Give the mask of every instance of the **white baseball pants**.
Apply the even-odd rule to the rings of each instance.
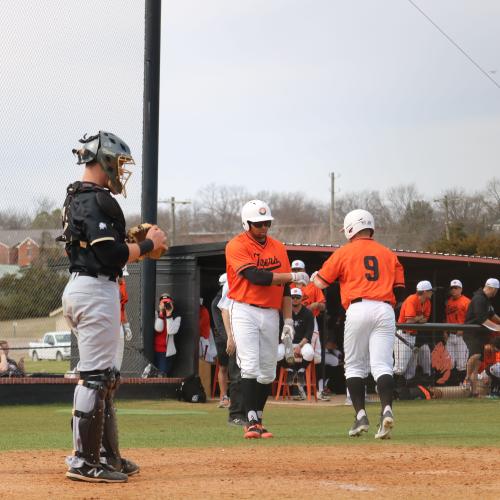
[[[269,384],[273,382],[276,374],[277,352],[279,337],[279,313],[277,309],[263,309],[244,303],[233,301],[230,310],[231,325],[236,345],[236,355],[237,363],[241,370],[241,378],[256,379],[258,383]]]
[[[466,368],[468,357],[468,349],[462,337],[464,336],[450,333],[447,340],[446,344],[446,348],[452,360],[452,368],[456,366],[456,370],[462,371],[466,370]]]
[[[415,377],[416,369],[417,365],[422,367],[422,370],[425,375],[430,375],[431,371],[431,354],[429,346],[425,344],[421,346],[417,349],[413,350],[416,340],[416,335],[412,335],[399,330],[398,329],[398,334],[408,342],[410,346],[406,345],[396,337],[394,344],[394,374],[402,375],[408,380]]]
[[[346,313],[344,336],[345,366],[345,374],[346,378],[358,377],[363,378],[367,377],[371,371],[375,381],[382,375],[386,374],[393,375],[393,360],[392,356],[395,330],[395,320],[394,311],[390,304],[384,302],[368,300],[364,300],[350,305]]]
[[[313,347],[310,343],[302,345],[301,352],[301,357],[306,361],[311,362],[315,357],[315,353]],[[281,342],[278,346],[277,357],[277,361],[283,360],[285,356],[285,347]],[[299,344],[293,344],[294,348]]]

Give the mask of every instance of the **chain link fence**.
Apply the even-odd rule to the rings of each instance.
[[[48,372],[61,373],[76,365],[78,354],[74,348],[69,356],[60,333],[70,331],[62,316],[61,295],[69,276],[64,248],[54,240],[61,232],[60,216],[67,185],[82,177],[82,167],[76,165],[71,150],[85,133],[92,134],[99,130],[110,130],[124,139],[129,145],[137,165],[127,186],[128,198],[118,200],[127,218],[136,219],[140,211],[143,97],[144,87],[144,2],[133,0],[79,0],[69,3],[62,0],[4,0],[0,12],[0,53],[2,64],[0,75],[0,130],[2,138],[0,153],[0,176],[3,189],[0,204],[0,338],[9,342],[10,357],[16,360],[24,356],[26,373]],[[131,304],[128,311],[134,339],[126,343],[123,368],[127,374],[137,373],[145,367],[140,330],[140,268],[131,265],[128,290]],[[59,345],[52,346],[40,341],[49,332],[59,332],[52,340]]]

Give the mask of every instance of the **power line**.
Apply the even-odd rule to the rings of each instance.
[[[442,29],[412,0],[407,1],[430,22],[441,34],[463,54],[477,69],[493,83],[496,87],[500,89],[500,84],[496,80],[491,77],[489,73],[482,68],[467,52],[463,49]]]

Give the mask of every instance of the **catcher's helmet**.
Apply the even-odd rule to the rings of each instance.
[[[258,200],[251,200],[245,204],[242,208],[241,212],[241,216],[243,228],[247,232],[250,228],[248,222],[273,221],[274,219],[271,214],[270,208],[264,201]]]
[[[373,233],[375,228],[374,219],[371,213],[365,210],[361,209],[357,209],[350,212],[345,216],[343,228],[342,227],[341,232],[343,229],[346,239],[350,240],[353,236],[362,230],[367,229],[371,229],[373,235]]]
[[[83,148],[71,150],[78,158],[77,164],[89,163],[95,161],[99,163],[108,177],[108,186],[113,194],[122,194],[126,198],[126,193],[125,186],[131,174],[130,170],[125,169],[123,165],[135,163],[131,155],[130,149],[126,143],[117,136],[109,132],[99,131],[99,134],[88,137],[86,135],[78,141],[83,144]]]

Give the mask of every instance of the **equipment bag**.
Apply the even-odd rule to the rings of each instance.
[[[177,389],[178,401],[182,400],[187,402],[196,403],[205,403],[207,398],[206,399],[206,394],[200,379],[199,375],[190,375],[184,379]]]

